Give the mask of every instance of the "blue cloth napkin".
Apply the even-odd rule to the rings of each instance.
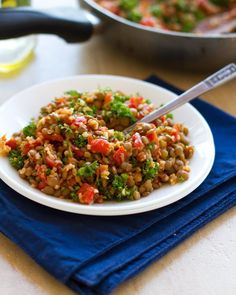
[[[236,205],[236,119],[200,99],[195,99],[192,103],[206,119],[212,130],[216,147],[216,159],[212,171],[204,182],[193,192],[178,202],[154,211],[130,216],[104,217],[88,216],[73,214],[52,209],[33,202],[23,197],[14,191],[0,180],[0,231],[26,251],[30,256],[50,273],[78,293],[83,295],[108,294],[122,282],[137,274],[154,261],[158,259],[201,227],[227,210]],[[147,81],[157,84],[177,93],[181,91],[152,75]]]

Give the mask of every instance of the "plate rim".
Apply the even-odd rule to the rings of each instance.
[[[27,185],[25,186],[18,185],[17,179],[13,179],[4,174],[0,167],[0,178],[9,186],[24,197],[43,205],[59,210],[77,214],[101,216],[108,216],[129,215],[139,213],[146,212],[166,206],[175,202],[185,197],[199,186],[205,179],[211,170],[215,157],[215,148],[213,135],[207,121],[195,107],[188,103],[187,102],[188,107],[198,116],[200,117],[205,129],[208,133],[209,148],[211,149],[210,154],[210,159],[208,159],[208,165],[204,172],[195,180],[193,184],[177,194],[166,199],[152,200],[152,202],[142,203],[135,203],[133,200],[131,208],[127,207],[120,208],[119,206],[113,208],[107,207],[100,207],[91,205],[91,206],[75,203],[44,194],[37,196],[38,192],[33,193],[28,189]],[[14,94],[2,104],[0,106],[0,113],[18,96],[23,94],[26,92],[31,91],[35,88],[60,82],[61,81],[69,81],[84,78],[100,78],[105,79],[110,78],[118,80],[128,80],[148,86],[148,87],[159,88],[159,90],[176,96],[177,94],[161,86],[145,81],[133,78],[123,76],[115,75],[85,74],[87,75],[76,75],[45,81],[24,89]]]

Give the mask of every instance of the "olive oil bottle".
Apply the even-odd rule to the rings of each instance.
[[[32,56],[36,41],[35,36],[26,36],[28,37],[13,38],[15,39],[0,40],[0,74],[7,74],[12,73],[17,71],[26,65],[30,60]],[[0,9],[11,8],[22,6],[31,6],[31,0],[0,0]]]

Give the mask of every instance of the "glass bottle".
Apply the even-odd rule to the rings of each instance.
[[[0,40],[0,73],[8,73],[13,72],[21,68],[26,64],[27,64],[31,57],[36,43],[36,36],[25,36],[27,37],[13,38],[15,39]],[[0,0],[0,9],[17,7],[22,6],[31,6],[31,0]]]

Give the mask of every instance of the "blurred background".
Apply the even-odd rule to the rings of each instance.
[[[3,71],[0,75],[0,90],[1,88],[0,104],[15,93],[34,84],[56,78],[74,75],[95,73],[121,75],[144,79],[151,74],[155,74],[164,79],[182,88],[186,89],[205,77],[209,73],[197,73],[193,71],[183,71],[180,64],[180,68],[172,68],[142,60],[116,47],[109,46],[100,36],[95,36],[85,43],[71,44],[66,43],[64,40],[52,35],[40,35],[36,36],[24,37],[16,41],[0,41],[0,54],[4,55],[4,45],[13,48],[14,53],[18,45],[18,54],[24,56],[23,62],[18,64],[14,70],[14,61],[12,71]],[[61,6],[68,6],[77,9],[79,5],[77,0],[23,0],[19,1],[11,0],[1,0],[2,5],[6,6],[23,5],[31,5],[35,8],[43,8],[43,9]],[[216,105],[230,112],[231,110],[230,104],[231,98],[224,96],[226,88],[228,93],[236,93],[236,82],[230,82],[230,83],[204,96],[209,102],[214,101]],[[214,100],[216,92],[218,99]],[[11,58],[11,55],[6,58]]]

